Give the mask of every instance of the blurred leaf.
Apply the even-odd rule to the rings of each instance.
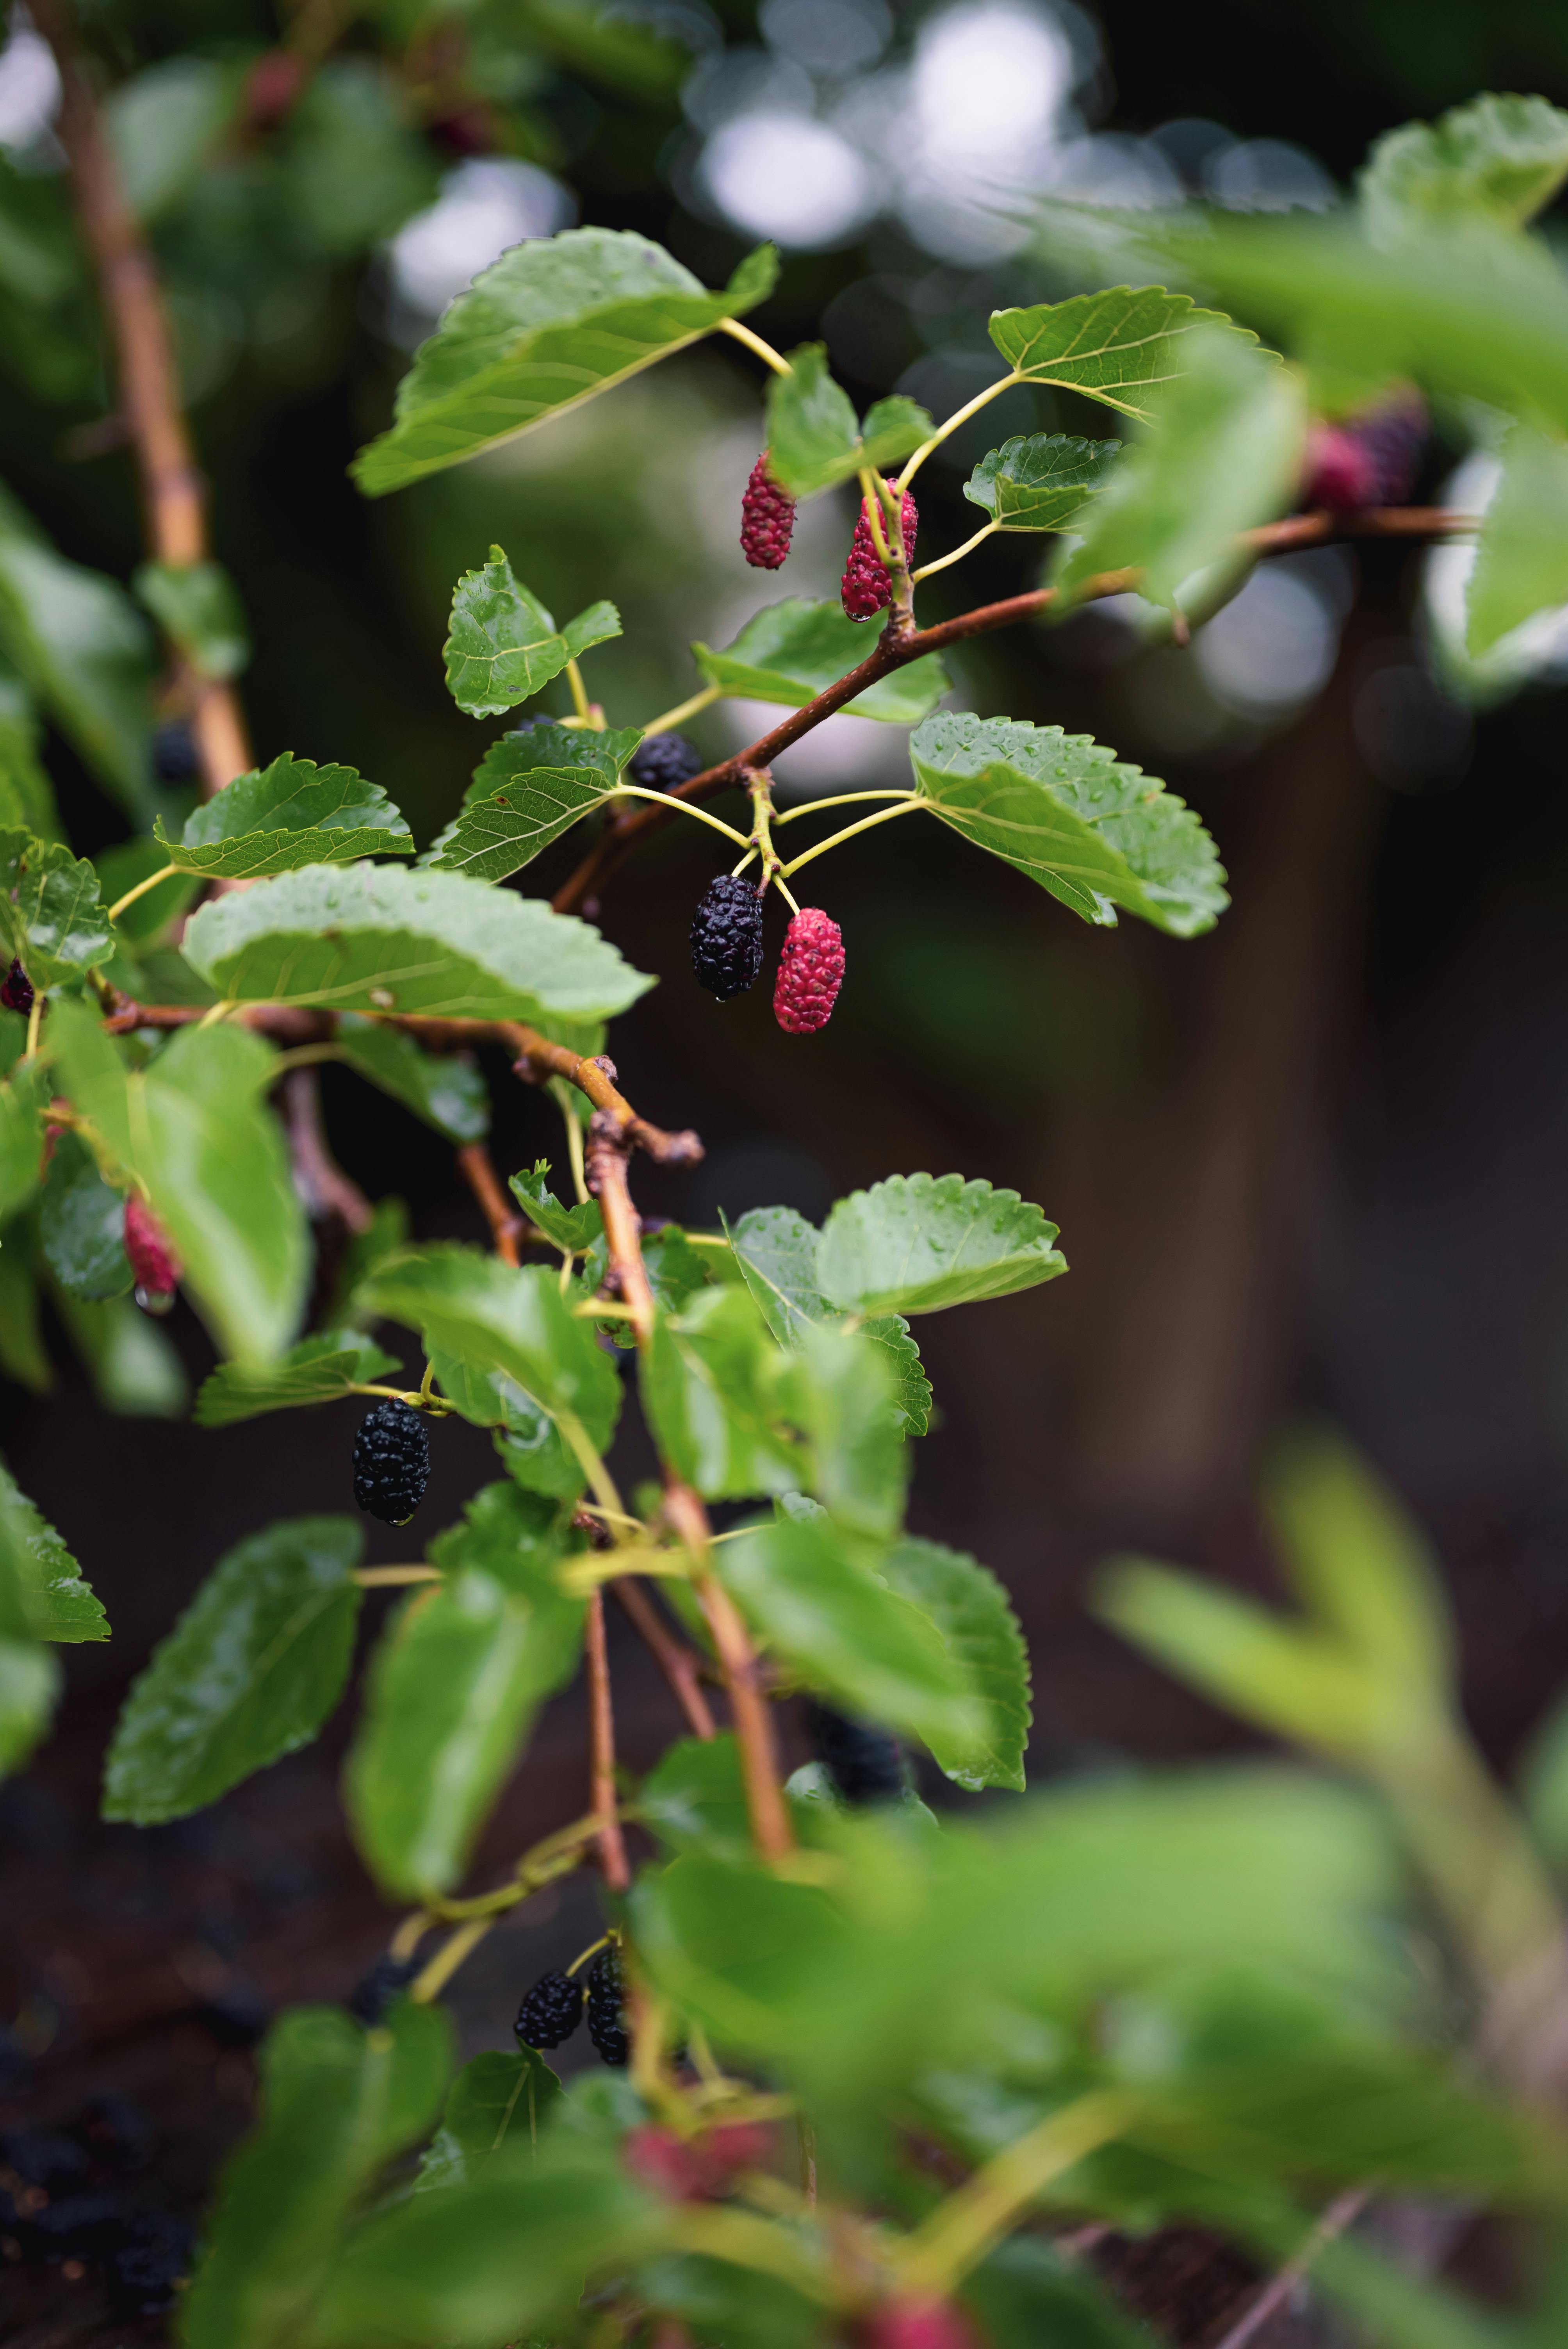
[[[238,676],[248,664],[251,649],[242,607],[233,582],[222,566],[209,559],[184,564],[149,563],[140,566],[131,583],[139,600],[158,621],[170,641],[201,678],[221,681]]]
[[[504,735],[490,747],[466,792],[462,811],[438,837],[421,863],[465,872],[480,880],[496,881],[521,868],[614,792],[620,771],[642,740],[638,730],[577,730],[549,723]]]
[[[309,869],[226,895],[200,908],[187,927],[183,949],[191,965],[229,999],[319,1005],[336,1009],[392,1010],[437,1016],[538,1019],[542,1013],[597,1017],[624,1009],[655,982],[633,970],[593,928],[543,905],[456,874],[364,866],[342,871]]]
[[[818,1246],[818,1274],[825,1292],[841,1309],[875,1312],[920,1313],[1015,1293],[1056,1277],[1068,1268],[1055,1244],[1058,1229],[1013,1191],[995,1188],[980,1179],[919,1174],[892,1177],[834,1204]]]
[[[63,843],[40,842],[23,830],[0,831],[0,952],[21,960],[36,988],[48,989],[108,960],[113,950],[112,936],[99,897],[98,873],[88,861],[77,859]]]
[[[1020,2232],[999,2243],[961,2284],[960,2296],[965,2310],[977,2321],[991,2349],[1154,2349],[1150,2333],[1123,2313],[1078,2261],[1067,2258],[1041,2238]]]
[[[793,708],[802,707],[862,661],[872,648],[861,626],[846,616],[841,605],[792,596],[763,608],[749,620],[728,647],[717,652],[699,641],[692,645],[694,657],[702,675],[723,692]],[[938,655],[926,655],[872,684],[843,707],[849,714],[899,724],[913,724],[929,714],[951,683]]]
[[[346,1012],[338,1018],[335,1041],[345,1062],[456,1143],[467,1144],[488,1133],[490,1122],[490,1096],[482,1072],[471,1059],[462,1054],[426,1052],[409,1035],[382,1021]]]
[[[53,1301],[75,1349],[85,1364],[100,1408],[118,1416],[183,1420],[190,1402],[190,1383],[181,1357],[167,1331],[124,1296],[98,1302],[84,1301],[61,1288],[55,1291]]]
[[[0,1222],[8,1222],[39,1185],[44,1140],[42,1115],[54,1089],[47,1068],[36,1061],[18,1064],[0,1085]]]
[[[346,2220],[385,2163],[422,2137],[438,2111],[450,2064],[451,2024],[443,2009],[402,2000],[391,2007],[385,2024],[367,2032],[340,2007],[295,2007],[282,2014],[261,2050],[262,2091],[259,2125],[226,2166],[206,2255],[185,2298],[181,2332],[189,2349],[273,2349],[298,2340],[340,2248]]]
[[[562,2093],[560,2079],[534,2049],[521,2048],[517,2052],[488,2051],[476,2055],[458,2073],[448,2094],[441,2126],[423,2158],[414,2192],[472,2184],[483,2177],[498,2155],[514,2156],[524,2147],[531,2155],[537,2146],[539,2128]]]
[[[1361,213],[1368,233],[1378,243],[1392,244],[1408,230],[1433,228],[1467,216],[1487,218],[1505,226],[1520,228],[1548,203],[1568,176],[1568,115],[1542,98],[1487,94],[1446,112],[1435,125],[1411,121],[1376,140],[1357,182]]]
[[[748,1211],[727,1235],[738,1268],[772,1333],[781,1344],[798,1345],[803,1330],[811,1323],[837,1321],[841,1318],[818,1288],[817,1253],[820,1240],[818,1230],[794,1209],[779,1207]],[[907,1324],[898,1314],[874,1318],[861,1324],[862,1335],[883,1350],[894,1378],[894,1411],[911,1433],[924,1434],[929,1427],[931,1391]]]
[[[580,1655],[585,1602],[562,1594],[553,1571],[567,1542],[555,1510],[510,1484],[487,1487],[466,1507],[466,1523],[442,1536],[433,1548],[444,1584],[413,1593],[393,1617],[371,1663],[364,1712],[346,1764],[345,1798],[356,1845],[380,1886],[397,1897],[419,1897],[448,1890],[458,1881],[498,1792],[516,1764],[541,1703],[573,1676]]]
[[[1558,1872],[1568,1863],[1568,1699],[1561,1699],[1532,1733],[1518,1768],[1519,1797],[1536,1845]]]
[[[877,1569],[890,1588],[929,1617],[965,1671],[972,1692],[984,1709],[985,1726],[971,1741],[929,1741],[939,1765],[954,1783],[973,1792],[993,1785],[1025,1791],[1025,1759],[1031,1721],[1029,1658],[1003,1584],[972,1557],[934,1543],[906,1536],[883,1555]]]
[[[397,1361],[359,1330],[328,1330],[303,1339],[271,1366],[250,1367],[233,1363],[221,1364],[204,1381],[197,1395],[193,1416],[197,1426],[217,1429],[267,1413],[342,1399],[357,1384],[383,1381],[400,1369]]]
[[[557,1248],[577,1252],[589,1249],[603,1234],[603,1218],[597,1200],[591,1200],[565,1208],[548,1187],[549,1162],[540,1158],[531,1170],[521,1170],[510,1178],[510,1187],[523,1214]]]
[[[748,1292],[728,1286],[702,1290],[678,1314],[656,1316],[652,1341],[639,1361],[643,1405],[661,1452],[700,1493],[713,1498],[779,1493],[798,1487],[807,1479],[804,1454],[784,1426],[780,1376],[784,1363]]]
[[[988,328],[994,344],[1023,380],[1072,388],[1131,417],[1148,420],[1162,404],[1163,389],[1192,367],[1194,341],[1205,328],[1225,329],[1241,343],[1253,341],[1220,314],[1194,308],[1189,296],[1152,285],[1136,290],[1122,286],[1046,305],[993,312]]]
[[[39,1322],[37,1288],[24,1252],[25,1245],[17,1226],[7,1230],[0,1246],[0,1371],[36,1394],[47,1394],[54,1389],[54,1373],[42,1340]]]
[[[356,460],[355,473],[366,495],[381,495],[515,435],[614,385],[709,332],[723,319],[755,306],[771,290],[778,265],[771,247],[761,247],[739,265],[724,294],[712,294],[659,246],[633,233],[590,228],[523,242],[494,262],[450,307],[398,387],[396,424]]]
[[[370,1223],[363,1232],[348,1234],[336,1268],[336,1277],[322,1318],[333,1328],[361,1327],[368,1319],[354,1302],[356,1289],[377,1265],[388,1257],[405,1252],[409,1244],[409,1221],[407,1202],[393,1195],[375,1202]]]
[[[75,1133],[60,1133],[47,1168],[40,1206],[39,1227],[45,1258],[52,1274],[66,1291],[85,1300],[100,1301],[129,1294],[134,1279],[123,1243],[126,1195],[105,1182],[93,1157]]]
[[[282,192],[299,231],[329,258],[352,259],[391,233],[438,195],[438,167],[429,144],[409,119],[404,91],[395,69],[378,59],[363,55],[331,57],[315,65],[278,141]]]
[[[753,1847],[738,1746],[733,1733],[724,1732],[707,1741],[686,1736],[669,1747],[638,1790],[636,1814],[673,1852],[699,1847],[747,1858]]]
[[[341,1694],[349,1671],[361,1594],[353,1578],[364,1545],[360,1524],[347,1516],[317,1516],[282,1521],[242,1541],[222,1557],[133,1685],[119,1718],[106,1762],[103,1816],[150,1826],[202,1808],[242,1780],[313,1740]]]
[[[1466,651],[1478,658],[1536,612],[1568,602],[1568,445],[1522,420],[1512,426],[1503,445],[1501,477],[1482,518],[1474,566],[1468,580]]]
[[[769,2272],[762,2289],[755,2271],[719,2258],[686,2253],[664,2255],[638,2270],[634,2285],[638,2297],[662,2314],[673,2317],[700,2349],[812,2349],[824,2339],[824,2313],[820,2302],[809,2297],[779,2274]]]
[[[788,1384],[794,1413],[811,1449],[811,1488],[839,1523],[861,1534],[886,1538],[901,1525],[910,1463],[895,1399],[895,1372],[886,1352],[861,1333],[844,1329],[808,1324],[800,1333],[799,1362]]]
[[[529,698],[587,648],[622,634],[619,614],[613,604],[597,602],[558,632],[551,614],[516,577],[503,548],[492,544],[486,566],[462,574],[454,592],[448,640],[444,647],[448,688],[459,708],[474,718],[499,714]]]
[[[63,1682],[58,1662],[48,1648],[32,1641],[0,1636],[0,1775],[9,1775],[26,1759],[48,1728]]]
[[[0,652],[0,826],[26,830],[44,841],[64,839],[53,784],[38,753],[42,727],[22,678]]]
[[[227,785],[189,816],[180,841],[170,840],[159,818],[154,833],[174,865],[214,876],[248,879],[261,874],[292,873],[301,867],[346,864],[369,855],[412,854],[414,843],[407,823],[382,790],[347,767],[324,766],[284,753],[263,770],[253,770]]]
[[[1080,542],[1068,552],[1056,574],[1058,613],[1073,604],[1088,583],[1103,573],[1137,569],[1139,593],[1174,610],[1202,602],[1205,585],[1199,577],[1212,566],[1240,567],[1249,559],[1237,543],[1240,533],[1274,519],[1291,504],[1299,481],[1306,418],[1299,378],[1250,342],[1215,328],[1195,338],[1188,350],[1188,370],[1162,397],[1153,429],[1129,444],[1087,518]]]
[[[832,378],[824,344],[807,344],[789,354],[789,374],[770,376],[767,397],[769,472],[793,499],[806,498],[851,477],[862,468],[882,469],[913,453],[933,429],[932,417],[913,401],[897,396],[880,401],[868,414],[862,432],[848,396]]]
[[[9,1638],[29,1637],[41,1641],[76,1643],[106,1640],[110,1636],[104,1609],[80,1574],[79,1568],[57,1533],[0,1464],[0,1629]]]
[[[965,497],[986,512],[999,530],[1038,532],[1061,530],[1101,492],[1123,448],[1119,441],[1097,441],[1060,435],[1036,435],[1010,440],[978,461],[964,489]]]
[[[121,81],[108,98],[104,111],[125,200],[135,219],[144,226],[159,218],[191,189],[209,153],[232,117],[241,88],[236,72],[207,57],[179,55],[165,58]]]
[[[1088,738],[1007,719],[941,712],[918,728],[909,745],[917,786],[937,815],[971,842],[1016,866],[1088,922],[1113,926],[1119,905],[1178,937],[1196,936],[1212,927],[1229,902],[1214,845],[1196,814],[1161,783]]]

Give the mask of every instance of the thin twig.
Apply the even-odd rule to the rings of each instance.
[[[698,1678],[698,1662],[696,1655],[666,1630],[652,1600],[633,1578],[622,1575],[608,1584],[657,1661],[695,1735],[705,1742],[713,1740],[717,1727]]]
[[[520,1266],[519,1237],[524,1226],[524,1220],[510,1207],[485,1143],[472,1143],[458,1150],[457,1163],[489,1222],[495,1251],[503,1262],[514,1268]]]
[[[1343,2193],[1326,2208],[1299,2251],[1277,2272],[1219,2343],[1215,2349],[1247,2349],[1268,2321],[1290,2301],[1319,2251],[1357,2220],[1371,2198],[1370,2188],[1355,2188]]]
[[[589,1595],[586,1625],[586,1663],[590,1704],[591,1746],[591,1795],[593,1811],[600,1822],[597,1839],[605,1880],[614,1892],[624,1892],[630,1884],[630,1872],[617,1812],[614,1725],[602,1590],[596,1588]]]
[[[312,1220],[323,1221],[335,1216],[352,1234],[364,1233],[373,1221],[374,1211],[364,1191],[338,1166],[327,1142],[321,1108],[318,1079],[315,1069],[294,1067],[284,1078],[284,1115],[295,1184]]]

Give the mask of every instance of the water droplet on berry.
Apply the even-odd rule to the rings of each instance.
[[[134,1301],[140,1309],[152,1316],[161,1318],[171,1311],[176,1300],[176,1292],[172,1290],[150,1290],[139,1285],[134,1291]]]

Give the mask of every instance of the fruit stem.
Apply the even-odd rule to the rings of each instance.
[[[912,574],[912,586],[956,564],[1001,527],[995,522],[989,522],[952,552],[922,566]]]
[[[39,1048],[44,995],[43,988],[36,988],[28,1011],[25,1047],[25,1058],[36,1058]]]
[[[904,492],[927,458],[955,430],[993,399],[1025,378],[1015,369],[989,386],[953,413],[911,456],[895,483],[899,492]]]
[[[395,1587],[442,1580],[443,1577],[439,1569],[427,1565],[416,1566],[411,1565],[367,1568],[356,1570],[351,1578],[362,1588]]]
[[[719,321],[719,329],[754,352],[777,374],[782,377],[790,377],[793,372],[791,365],[770,345],[740,321],[732,318]]]
[[[820,843],[782,868],[785,876],[791,876],[817,857],[858,833],[916,810],[923,804],[919,794],[910,794],[894,806],[882,808],[876,812],[861,819]]]
[[[111,923],[118,920],[129,906],[157,885],[181,869],[171,863],[145,878],[123,895],[108,909],[107,917]]]
[[[707,707],[723,696],[724,688],[717,686],[708,686],[671,709],[646,721],[642,730],[644,740],[674,728]]]
[[[738,844],[746,845],[746,836],[738,830],[689,802],[673,798],[669,793],[641,786],[617,783],[615,795],[653,801],[669,807],[676,812],[696,816],[711,828],[721,833]]]
[[[833,794],[792,807],[781,814],[775,813],[772,819],[775,829],[794,822],[799,817],[816,812],[825,808],[834,808],[855,802],[904,801],[919,796],[906,788],[872,790]]]
[[[397,1390],[380,1384],[354,1382],[348,1392],[377,1398],[399,1401],[411,1409],[428,1411],[434,1416],[449,1415],[454,1408],[450,1403],[424,1391]]]
[[[1095,2091],[1059,2108],[980,2168],[923,2221],[900,2247],[897,2258],[899,2292],[913,2296],[943,2298],[985,2254],[1045,2186],[1119,2133],[1137,2108],[1131,2096],[1113,2091]]]
[[[573,657],[567,661],[565,672],[572,695],[576,717],[583,725],[592,727],[593,723],[593,707],[589,700],[578,661]],[[603,727],[602,715],[598,726]]]
[[[619,1518],[627,1517],[621,1497],[602,1458],[575,1413],[559,1407],[554,1414],[560,1433],[577,1459],[595,1498],[605,1511]]]
[[[884,514],[882,502],[880,478],[872,468],[862,467],[857,475],[862,492],[862,503],[876,554],[885,568],[892,569],[892,554],[889,537],[884,531]]]
[[[738,874],[753,852],[760,857],[762,868],[759,894],[775,884],[793,913],[799,914],[799,908],[782,879],[783,864],[773,846],[769,831],[773,813],[770,796],[771,778],[767,770],[748,772],[748,782],[753,801],[753,830],[748,856],[737,870]]]

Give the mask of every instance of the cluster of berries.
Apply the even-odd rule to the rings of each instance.
[[[796,502],[769,477],[766,451],[757,460],[743,497],[740,543],[747,562],[755,567],[775,570],[782,565],[790,549]],[[892,590],[888,569],[877,553],[868,500],[863,499],[841,585],[842,608],[855,621],[867,620],[891,605]],[[905,491],[902,502],[902,533],[906,561],[913,556],[918,524],[918,512],[912,496]]]
[[[595,1958],[583,1983],[573,1978],[573,1972],[553,1970],[542,1976],[521,2001],[513,2028],[521,2045],[535,2050],[553,2049],[573,2034],[585,2013],[589,2036],[604,2064],[620,2069],[628,2064],[630,2049],[623,2018],[624,1980],[618,1949],[613,1941]]]
[[[1305,509],[1351,512],[1405,503],[1414,488],[1428,435],[1428,410],[1418,392],[1409,388],[1372,404],[1335,423],[1317,421],[1308,435],[1300,502]]]
[[[696,909],[691,930],[693,969],[699,984],[722,1002],[746,991],[755,983],[764,957],[762,897],[753,885],[738,876],[719,875],[709,885]],[[844,975],[844,950],[841,928],[822,908],[807,906],[793,916],[786,933],[776,976],[773,1002],[776,1019],[788,1033],[805,1034],[821,1029],[830,1017]]]
[[[428,1435],[421,1414],[402,1401],[392,1397],[377,1404],[364,1418],[355,1438],[353,1453],[354,1493],[358,1508],[385,1523],[397,1527],[409,1521],[424,1496],[429,1475]]]
[[[145,2164],[151,2150],[151,2131],[144,2115],[127,2098],[108,2095],[90,2101],[67,2133],[20,2129],[0,2135],[0,2236],[9,2257],[48,2266],[75,2262],[100,2268],[116,2315],[124,2319],[161,2313],[171,2306],[192,2261],[192,2231],[181,2219],[122,2199],[120,2176]]]

